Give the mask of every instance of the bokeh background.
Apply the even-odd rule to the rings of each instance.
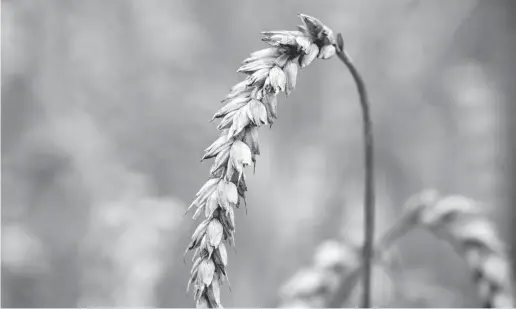
[[[392,225],[407,197],[431,186],[443,193],[458,193],[484,202],[507,245],[516,244],[513,204],[516,198],[511,179],[511,163],[514,159],[515,103],[516,2],[495,0],[414,1],[410,0],[297,1],[75,0],[1,0],[2,86],[2,307],[146,306],[157,307],[193,307],[192,295],[185,293],[190,267],[189,256],[185,265],[181,256],[197,223],[183,213],[207,176],[210,162],[198,163],[203,151],[218,135],[216,125],[208,122],[231,86],[244,78],[235,72],[241,61],[251,52],[265,47],[259,31],[296,28],[298,11],[318,17],[337,32],[343,32],[347,48],[367,82],[371,96],[376,146],[378,234]],[[242,209],[237,212],[237,250],[228,252],[232,292],[225,286],[221,301],[227,307],[273,307],[279,304],[278,289],[299,268],[310,263],[314,249],[322,240],[343,236],[358,239],[362,236],[362,152],[361,117],[354,84],[343,64],[334,59],[315,62],[299,74],[297,90],[288,98],[280,98],[279,118],[273,127],[260,129],[261,151],[255,175],[249,174],[248,214]],[[377,283],[375,293],[381,293],[379,306],[432,307],[477,307],[476,291],[466,269],[451,248],[423,232],[416,232],[402,240],[398,251],[404,275]],[[401,293],[391,293],[393,286],[402,286]]]

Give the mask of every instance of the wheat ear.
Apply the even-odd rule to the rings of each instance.
[[[493,222],[488,219],[474,200],[458,195],[449,196],[439,199],[436,192],[428,191],[415,198],[424,201],[420,203],[408,203],[415,206],[408,212],[413,212],[417,223],[427,228],[439,238],[448,241],[453,247],[457,253],[461,255],[472,272],[472,278],[478,289],[479,297],[484,308],[505,308],[514,306],[513,285],[511,274],[510,265],[504,245],[498,236]]]
[[[244,60],[238,71],[247,75],[243,81],[233,86],[226,98],[222,101],[225,105],[216,112],[212,120],[221,118],[218,129],[222,131],[220,137],[206,149],[203,159],[215,158],[211,168],[209,179],[198,192],[195,199],[188,209],[197,208],[193,217],[195,221],[203,212],[206,218],[201,222],[195,231],[187,251],[194,250],[192,271],[188,287],[192,284],[197,308],[221,308],[220,297],[220,287],[227,278],[227,254],[224,240],[234,246],[235,228],[234,208],[239,206],[241,198],[245,203],[246,181],[244,169],[251,164],[256,165],[256,155],[260,154],[258,142],[258,128],[263,125],[271,125],[277,117],[277,95],[281,92],[285,92],[287,96],[294,90],[299,69],[307,66],[316,58],[327,59],[336,54],[335,40],[332,30],[313,17],[299,13],[303,25],[298,26],[298,31],[265,31],[263,40],[272,47],[251,53],[250,57]]]
[[[497,235],[493,223],[484,216],[476,202],[463,196],[449,196],[441,198],[436,190],[426,190],[410,198],[405,202],[405,211],[402,217],[390,230],[385,233],[375,246],[374,260],[380,262],[384,253],[402,237],[418,226],[426,227],[438,237],[449,242],[464,259],[472,272],[472,278],[479,290],[479,296],[485,308],[510,308],[514,306],[513,283],[510,274],[510,264],[503,245]],[[283,288],[281,293],[285,301],[281,307],[338,307],[347,299],[360,276],[364,263],[356,259],[359,250],[357,246],[331,241],[320,247],[313,266],[309,269],[298,272]],[[324,259],[320,258],[323,254],[328,256]]]

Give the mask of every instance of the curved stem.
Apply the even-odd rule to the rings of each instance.
[[[374,177],[373,144],[372,123],[370,117],[368,96],[365,84],[361,76],[344,49],[337,47],[337,56],[342,60],[349,70],[356,84],[361,104],[363,120],[364,147],[365,171],[365,194],[364,198],[365,208],[364,223],[365,227],[363,255],[364,271],[362,307],[369,308],[371,299],[371,278],[374,240],[375,206]]]

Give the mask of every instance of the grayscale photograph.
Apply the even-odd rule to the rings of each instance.
[[[516,55],[516,0],[288,0],[284,1],[118,0],[1,0],[1,308],[513,308],[516,304]]]

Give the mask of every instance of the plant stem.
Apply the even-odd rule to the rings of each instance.
[[[356,84],[361,104],[363,121],[365,172],[365,192],[364,201],[365,205],[364,212],[365,212],[364,219],[364,241],[363,256],[364,270],[362,308],[369,308],[371,300],[371,278],[374,240],[375,206],[374,175],[373,148],[373,143],[372,124],[369,111],[369,102],[365,84],[360,74],[343,48],[337,47],[337,56],[342,60],[349,70]]]
[[[415,227],[414,220],[415,213],[410,213],[402,216],[400,220],[385,233],[378,242],[374,249],[373,262],[381,260],[383,251],[388,249],[397,241]],[[351,270],[342,277],[334,296],[329,299],[325,307],[334,308],[341,307],[345,300],[349,299],[349,295],[353,290],[353,288],[360,277],[360,273],[364,270],[364,262],[363,262],[355,268]]]

